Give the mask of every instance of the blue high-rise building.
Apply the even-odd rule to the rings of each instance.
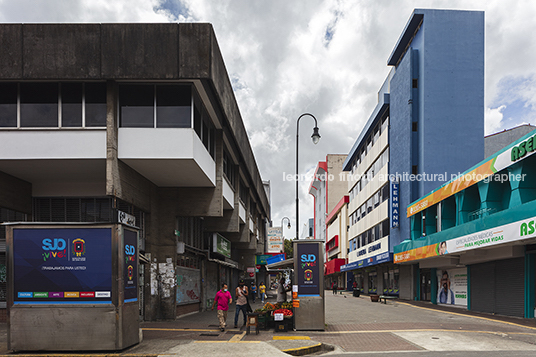
[[[412,300],[415,296],[414,265],[400,266],[393,264],[393,247],[411,238],[410,222],[404,210],[409,204],[484,158],[484,12],[478,11],[415,9],[386,63],[393,68],[378,93],[378,103],[348,155],[342,170],[349,172],[348,189],[350,197],[349,210],[349,263],[341,269],[349,273],[364,293],[397,295]],[[420,299],[429,300],[428,296],[420,294]]]

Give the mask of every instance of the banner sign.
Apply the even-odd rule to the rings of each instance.
[[[323,279],[323,274],[321,274],[320,266],[319,248],[317,244],[298,243],[296,245],[297,250],[295,253],[298,264],[298,268],[296,273],[297,279],[298,291],[299,295],[321,295],[320,288],[320,279]]]
[[[351,263],[356,262],[359,260],[365,260],[372,257],[376,256],[389,251],[389,237],[387,236],[382,238],[353,251],[348,254],[348,262]]]
[[[136,231],[124,229],[124,278],[124,302],[130,302],[137,301],[138,295],[137,283],[138,269],[137,247],[138,235]]]
[[[516,160],[524,159],[535,153],[536,145],[532,145],[536,140],[536,136],[531,137],[532,133],[511,144],[507,148],[482,162],[476,166],[443,185],[434,191],[422,198],[407,207],[407,218],[457,193],[478,182],[486,179],[498,172],[516,163]],[[513,179],[520,181],[521,177],[517,178],[515,174]],[[521,142],[518,148],[517,146]]]
[[[390,187],[391,191],[390,192],[390,201],[391,212],[390,216],[391,222],[391,227],[396,229],[399,225],[400,208],[399,201],[399,184],[400,183],[392,181]]]
[[[340,271],[343,272],[362,268],[379,264],[392,261],[392,253],[386,252],[375,256],[360,260],[341,266]]]
[[[395,263],[399,263],[454,253],[485,247],[493,246],[505,243],[536,237],[536,217],[534,217],[512,223],[448,240],[437,243],[424,246],[395,254]]]
[[[13,228],[14,304],[56,304],[111,303],[112,279],[112,228],[33,228],[21,229]]]
[[[256,264],[261,265],[266,265],[267,263],[267,259],[271,258],[273,256],[271,255],[257,255],[256,258]]]
[[[213,233],[213,252],[221,254],[228,258],[231,258],[231,242],[221,235],[217,233]]]
[[[266,253],[280,253],[284,251],[284,244],[283,240],[282,227],[268,227],[267,234],[267,248]]]
[[[440,304],[467,306],[467,268],[458,268],[456,269],[442,270],[438,269],[437,272],[438,290],[437,303]]]

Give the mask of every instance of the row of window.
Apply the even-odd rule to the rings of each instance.
[[[357,222],[371,212],[383,202],[389,199],[390,191],[390,187],[389,183],[386,183],[374,194],[355,211],[350,215],[350,227],[357,223]]]
[[[388,218],[369,229],[365,231],[350,241],[350,246],[349,248],[351,252],[373,242],[378,240],[389,235],[390,231],[390,222]]]
[[[59,127],[106,127],[106,83],[100,82],[77,83],[69,82],[64,83],[48,82],[25,82],[21,83],[5,82],[0,84],[0,127],[8,128]]]
[[[386,130],[388,126],[389,116],[385,116],[382,120],[377,123],[374,128],[368,136],[362,142],[364,143],[358,151],[356,157],[353,159],[351,173],[353,174],[364,160],[365,156],[370,152],[372,148],[378,141],[381,134]]]
[[[350,202],[357,196],[360,191],[364,189],[366,185],[370,182],[389,161],[389,150],[388,148],[382,152],[382,153],[375,161],[371,166],[363,175],[361,178],[351,190],[350,192],[349,199]]]

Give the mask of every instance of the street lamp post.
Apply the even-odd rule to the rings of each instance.
[[[313,129],[313,133],[311,137],[314,144],[316,145],[320,139],[319,129],[317,125],[317,119],[313,115],[308,113],[303,113],[297,120],[297,124],[296,147],[296,178],[295,176],[296,182],[296,238],[294,239],[299,239],[299,198],[298,193],[299,193],[298,189],[299,183],[298,167],[299,133],[299,122],[301,118],[305,116],[309,116],[313,118],[315,122],[315,126]]]
[[[283,227],[283,223],[285,219],[288,220],[288,224],[287,228],[290,229],[291,227],[291,223],[289,218],[285,216],[285,217],[282,218],[281,223],[281,227]]]

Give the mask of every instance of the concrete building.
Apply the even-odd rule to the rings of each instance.
[[[345,213],[346,203],[343,198],[347,193],[345,176],[342,172],[342,166],[347,155],[339,154],[328,154],[325,161],[319,162],[310,186],[309,193],[314,197],[314,238],[325,242],[324,270],[325,280],[325,286],[331,286],[331,282],[340,279],[339,286],[344,287],[344,280],[340,275],[340,266],[346,262],[347,252],[347,236],[340,233],[342,223],[346,227],[346,216],[338,220],[341,210]]]
[[[378,103],[347,157],[343,169],[351,174],[348,181],[350,229],[349,238],[349,263],[340,270],[352,273],[364,292],[374,294],[391,294],[410,299],[415,298],[415,292],[410,288],[414,273],[411,266],[397,267],[392,260],[393,246],[410,238],[410,222],[399,210],[438,185],[449,180],[451,174],[456,174],[484,158],[484,13],[477,11],[415,9],[394,48],[387,62],[393,68],[378,94]]]
[[[473,311],[529,318],[534,318],[536,275],[536,232],[535,228],[536,216],[536,131],[532,131],[464,172],[458,177],[439,187],[407,206],[407,215],[411,218],[412,238],[394,247],[396,263],[419,265],[413,271],[413,281],[418,283],[414,287],[417,299],[423,300],[422,295],[430,295],[431,303],[463,306]],[[431,285],[421,279],[424,271],[430,273]]]
[[[140,314],[145,320],[172,319],[179,315],[205,309],[223,281],[234,287],[240,277],[244,277],[247,268],[255,266],[255,254],[263,254],[267,223],[270,218],[269,198],[258,169],[211,24],[1,24],[2,51],[0,57],[0,212],[2,221],[65,222],[117,222],[119,213],[127,214],[139,229],[139,247],[146,264],[140,271]]]
[[[524,124],[518,126],[485,136],[484,143],[485,141],[485,157],[488,157],[499,151],[522,137],[536,129],[536,126],[528,124]]]

